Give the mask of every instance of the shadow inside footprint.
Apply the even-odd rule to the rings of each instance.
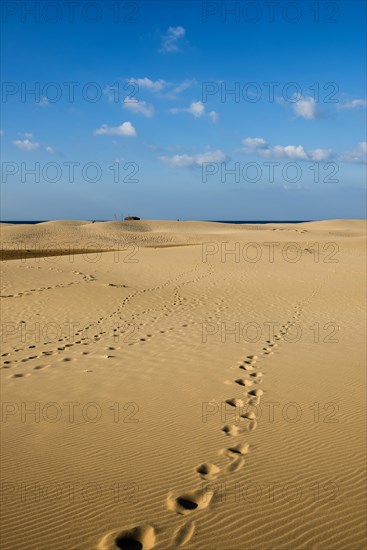
[[[189,498],[179,497],[176,500],[177,504],[181,507],[185,509],[190,511],[195,509],[198,507],[198,503],[197,503],[192,500],[187,499]]]
[[[249,451],[249,444],[247,443],[240,443],[228,449],[228,452],[231,453],[239,455],[244,455],[248,453]]]
[[[104,537],[98,546],[98,550],[109,550],[113,548],[117,548],[123,550],[151,550],[155,545],[155,531],[153,527],[149,525],[143,525],[122,531],[116,534],[116,531],[108,534]]]
[[[118,537],[115,541],[116,546],[120,549],[131,550],[143,550],[143,546],[140,542],[133,539],[125,538],[126,537],[120,538]]]
[[[186,515],[196,510],[201,510],[206,508],[209,504],[213,496],[213,491],[203,490],[197,490],[197,491],[174,498],[170,494],[167,501],[169,509],[177,513],[182,515]]]

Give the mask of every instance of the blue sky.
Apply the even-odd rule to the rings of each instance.
[[[272,13],[268,2],[153,2],[80,1],[75,2],[7,2],[2,4],[2,204],[1,219],[112,219],[130,214],[152,219],[282,220],[365,217],[366,159],[365,2],[275,2]]]

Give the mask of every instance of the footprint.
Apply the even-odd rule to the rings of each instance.
[[[241,399],[236,398],[232,398],[227,400],[226,399],[226,403],[232,406],[238,408],[236,407],[240,408],[244,406],[244,401]]]
[[[211,490],[206,490],[204,488],[193,492],[187,493],[175,498],[170,495],[168,496],[167,503],[168,509],[182,515],[187,515],[191,513],[196,510],[201,510],[207,508],[213,496],[214,492]]]
[[[250,445],[247,443],[240,443],[227,449],[227,454],[228,452],[229,456],[238,455],[244,455],[248,453]]]
[[[105,535],[98,545],[96,550],[112,550],[116,549],[129,550],[151,550],[155,545],[155,531],[153,527],[149,525],[142,525],[119,532],[114,531]]]
[[[239,457],[231,461],[231,463],[226,467],[226,471],[230,473],[233,473],[239,470],[243,467],[245,463],[245,459],[243,457]]]
[[[240,378],[235,380],[236,383],[242,386],[251,386],[253,385],[253,381]]]
[[[254,397],[248,400],[248,405],[259,405],[260,403],[260,397]]]
[[[240,416],[243,418],[245,418],[251,420],[256,420],[256,415],[253,411],[249,411]]]
[[[215,479],[219,473],[220,472],[220,468],[214,464],[210,463],[204,463],[202,464],[196,468],[196,470],[200,475],[202,478],[207,479]]]
[[[222,429],[222,431],[226,433],[229,436],[234,437],[232,436],[237,436],[240,432],[240,428],[236,425],[225,425]]]
[[[239,368],[244,370],[246,371],[250,371],[254,370],[254,367],[252,365],[248,364],[243,364],[245,365],[240,365],[240,367]]]
[[[190,522],[186,523],[182,524],[184,525],[179,526],[174,535],[174,547],[178,546],[182,546],[191,540],[195,530],[195,523],[193,522]]]
[[[259,389],[253,389],[255,390],[250,390],[248,393],[248,394],[256,397],[260,397],[264,394],[263,390]]]

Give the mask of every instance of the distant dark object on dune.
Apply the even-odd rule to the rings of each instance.
[[[140,218],[135,216],[128,216],[124,218],[124,221],[139,220],[140,220]]]

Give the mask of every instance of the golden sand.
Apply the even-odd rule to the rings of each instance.
[[[2,224],[2,352],[2,550],[176,549],[182,546],[192,550],[357,549],[366,548],[365,448],[365,271],[365,221],[337,220],[297,224],[239,225],[199,222],[144,221],[91,223],[84,221],[59,221],[28,225]]]

